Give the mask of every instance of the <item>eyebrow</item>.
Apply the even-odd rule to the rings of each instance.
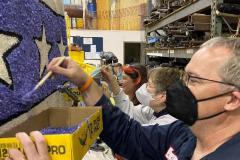
[[[202,78],[200,77],[203,77],[198,74],[190,71],[188,71],[190,72],[186,71],[185,72],[185,73],[190,75],[190,76]]]
[[[187,70],[187,65],[184,69],[185,74],[187,74],[194,77],[200,77],[198,78],[204,77],[200,75],[195,72],[190,70],[191,71]]]

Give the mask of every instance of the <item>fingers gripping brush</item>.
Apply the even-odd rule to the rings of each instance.
[[[49,71],[37,84],[34,88],[35,89],[33,89],[22,97],[22,102],[25,104],[27,104],[32,101],[32,97],[31,99],[32,95],[36,92],[34,91],[38,90],[46,81],[47,80],[52,76],[53,72],[51,71]],[[58,66],[62,64],[65,59],[65,57],[61,57],[61,59],[54,65],[57,66]]]

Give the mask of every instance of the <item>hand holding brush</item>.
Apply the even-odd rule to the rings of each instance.
[[[48,79],[52,76],[53,72],[51,71],[49,71],[38,83],[34,88],[34,90],[36,90],[42,86],[46,81]],[[59,61],[56,61],[58,62],[54,65],[57,66],[58,66],[62,64],[65,59],[65,57],[60,57]]]
[[[27,105],[28,104],[32,102],[33,94],[34,96],[35,91],[39,89],[46,81],[48,79],[52,76],[53,72],[51,71],[49,71],[37,84],[31,91],[25,94],[22,98],[22,103]],[[66,58],[67,57],[59,57],[57,62],[53,65],[55,66],[59,66],[63,63]]]

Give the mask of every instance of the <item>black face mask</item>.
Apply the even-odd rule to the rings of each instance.
[[[232,92],[233,91],[229,91],[225,93],[211,97],[199,100],[197,100],[188,87],[183,84],[183,83],[179,81],[168,88],[166,94],[166,110],[169,114],[191,126],[192,125],[198,120],[208,119],[219,115],[225,112],[225,110],[213,115],[203,118],[199,119],[198,116],[198,102],[205,101],[219,97],[226,95]]]

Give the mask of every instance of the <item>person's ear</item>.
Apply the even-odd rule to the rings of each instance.
[[[157,94],[154,98],[154,99],[158,100],[159,103],[165,103],[166,99],[166,94],[162,93],[161,94]]]
[[[229,111],[230,111],[240,108],[240,91],[236,91],[232,92],[231,100],[230,98],[229,100],[225,106],[225,109]]]
[[[134,83],[136,84],[134,85],[139,85],[141,81],[141,77],[137,77],[139,78],[135,79]]]
[[[163,94],[162,101],[164,104],[166,101],[166,94]]]

